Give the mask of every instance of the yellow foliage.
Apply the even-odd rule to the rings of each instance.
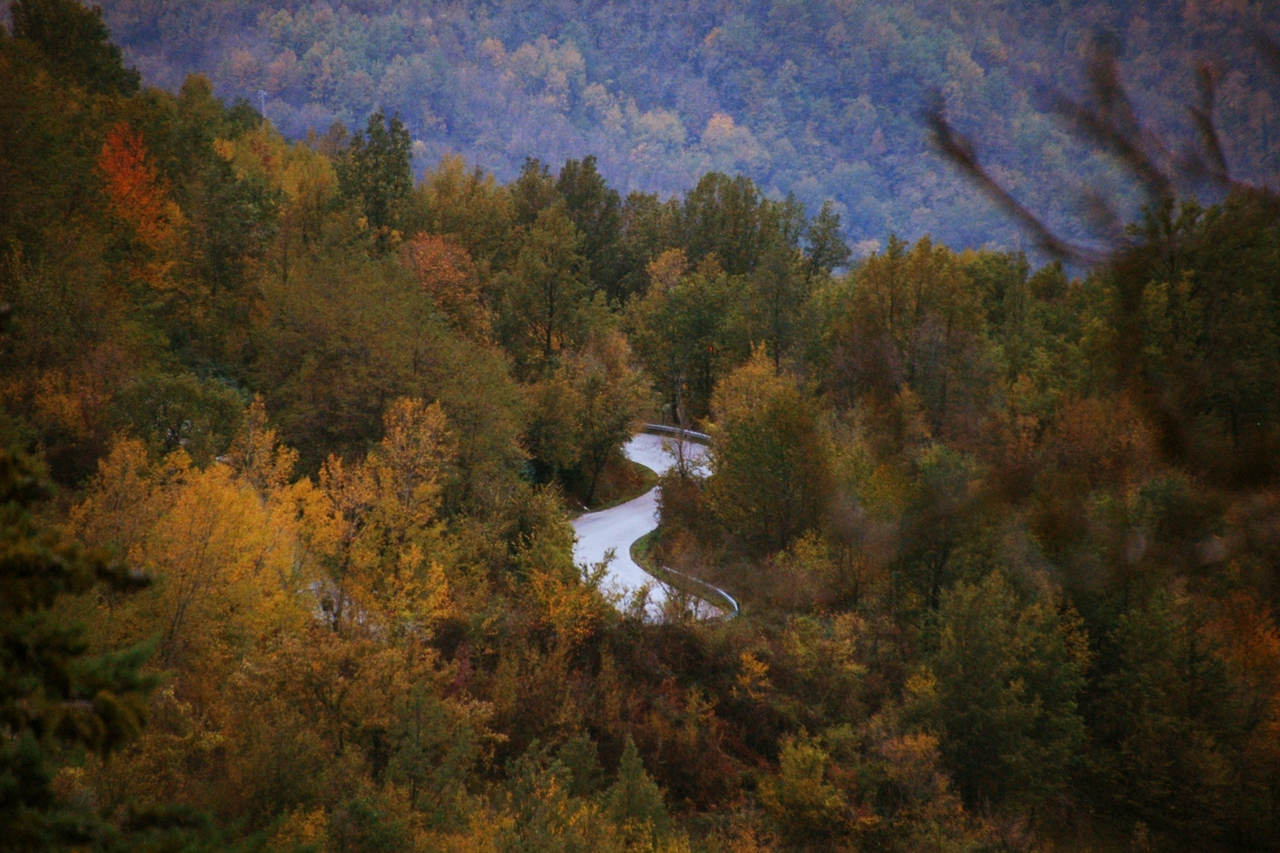
[[[282,850],[290,850],[300,846],[312,846],[320,850],[327,843],[327,830],[328,818],[324,807],[314,809],[298,808],[289,812],[270,840],[270,847]]]
[[[98,620],[98,638],[105,643],[120,645],[159,636],[158,665],[177,670],[184,697],[202,703],[212,701],[228,672],[259,637],[285,627],[298,628],[308,617],[302,594],[309,572],[298,535],[296,504],[307,501],[307,487],[272,486],[266,497],[224,463],[196,469],[181,450],[152,466],[140,441],[119,439],[100,466],[84,501],[72,510],[72,523],[87,542],[116,545],[131,563],[152,575],[157,582],[148,590],[123,601],[104,600]]]
[[[738,688],[753,701],[760,701],[772,687],[768,678],[768,665],[755,656],[751,651],[744,651],[740,655],[741,671],[734,680]]]
[[[688,262],[683,249],[676,248],[664,251],[650,262],[645,269],[649,279],[651,292],[660,294],[679,284],[688,269]]]
[[[538,605],[540,614],[557,638],[568,644],[568,648],[576,648],[596,634],[602,625],[607,604],[591,589],[575,579],[565,579],[562,574],[535,569],[530,572],[529,586]]]
[[[332,456],[320,470],[321,503],[305,522],[306,537],[319,548],[330,568],[329,610],[335,622],[372,619],[394,629],[424,629],[448,612],[448,584],[443,566],[450,562],[442,524],[436,519],[442,479],[456,451],[441,405],[403,398],[394,402],[385,416],[385,437],[362,464],[349,466]]]
[[[715,390],[712,401],[712,410],[716,420],[717,429],[723,430],[763,410],[775,395],[794,387],[794,382],[777,374],[773,361],[767,353],[764,344],[753,346],[752,357],[722,381]]]

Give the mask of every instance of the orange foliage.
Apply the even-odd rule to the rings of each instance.
[[[448,237],[423,233],[413,239],[406,249],[406,257],[424,292],[430,296],[453,328],[465,335],[477,340],[487,340],[491,327],[491,314],[485,303],[475,265],[467,251]]]
[[[98,167],[103,176],[112,214],[130,227],[150,257],[134,263],[132,273],[153,288],[162,290],[172,288],[171,275],[176,262],[184,218],[180,209],[169,197],[169,187],[152,163],[145,142],[140,134],[127,123],[120,121],[109,130],[98,159]]]
[[[1093,483],[1122,483],[1140,481],[1154,463],[1154,447],[1150,430],[1135,407],[1125,396],[1108,399],[1089,398],[1068,400],[1061,408],[1051,429],[1048,449],[1062,470],[1081,472]]]
[[[1253,734],[1254,742],[1248,752],[1254,764],[1266,764],[1259,759],[1265,758],[1271,762],[1280,761],[1280,634],[1270,609],[1251,593],[1243,592],[1232,596],[1217,619],[1208,626],[1208,631],[1220,641],[1219,653],[1226,662],[1239,687],[1241,697],[1246,703],[1249,718],[1259,723]]]

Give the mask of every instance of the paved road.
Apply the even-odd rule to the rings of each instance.
[[[577,537],[574,554],[575,562],[593,564],[603,560],[608,549],[613,548],[616,556],[609,564],[605,587],[616,589],[628,597],[644,586],[651,585],[650,612],[660,608],[665,598],[663,588],[630,558],[631,544],[658,525],[656,488],[635,499],[612,508],[579,516],[573,523]],[[640,433],[624,446],[624,452],[628,458],[661,474],[675,465],[675,455],[669,451],[675,439]],[[684,445],[686,457],[701,464],[705,461],[706,447],[686,441]]]

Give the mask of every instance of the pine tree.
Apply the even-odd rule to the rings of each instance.
[[[82,594],[98,586],[117,594],[145,586],[147,578],[130,572],[101,550],[86,549],[37,521],[33,514],[51,495],[37,464],[23,454],[0,450],[0,851],[39,851],[98,838],[104,833],[91,813],[78,812],[58,802],[51,789],[54,759],[60,752],[82,750],[105,756],[136,736],[147,721],[147,695],[156,680],[139,671],[151,650],[149,644],[118,652],[90,656],[82,627],[62,624],[53,609],[60,596]]]
[[[845,266],[852,256],[852,252],[841,236],[841,226],[840,215],[835,210],[831,200],[826,200],[823,204],[819,213],[810,224],[806,233],[808,248],[806,255],[806,272],[810,278],[822,275],[830,275],[834,269]]]
[[[645,770],[637,748],[632,738],[627,735],[616,781],[606,794],[606,805],[608,813],[629,835],[642,836],[647,835],[656,840],[663,837],[670,831],[670,822],[660,789]]]
[[[365,133],[357,132],[352,140],[345,161],[339,166],[339,178],[342,191],[347,197],[358,201],[379,248],[387,248],[391,230],[397,223],[401,206],[413,189],[411,158],[412,139],[397,114],[390,118],[380,109],[369,117]]]

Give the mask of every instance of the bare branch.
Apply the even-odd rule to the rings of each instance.
[[[1156,202],[1174,196],[1173,182],[1161,164],[1171,160],[1165,148],[1156,137],[1144,129],[1120,81],[1118,55],[1110,41],[1100,38],[1094,43],[1087,62],[1088,79],[1094,103],[1090,105],[1081,104],[1054,90],[1052,97],[1052,109],[1069,120],[1081,134],[1118,158],[1143,184],[1151,202]]]
[[[1199,146],[1189,145],[1175,157],[1161,139],[1143,126],[1120,80],[1118,56],[1113,43],[1104,36],[1095,41],[1086,66],[1090,102],[1077,102],[1057,90],[1050,91],[1050,110],[1066,118],[1080,135],[1116,158],[1145,189],[1151,209],[1174,202],[1179,184],[1193,181],[1271,199],[1280,199],[1272,190],[1232,179],[1214,117],[1217,77],[1213,68],[1203,64],[1198,70],[1199,100],[1188,109],[1199,134]],[[1085,220],[1094,232],[1103,235],[1108,249],[1099,251],[1072,244],[1057,235],[1034,213],[1017,201],[980,161],[970,139],[956,133],[946,119],[941,95],[936,93],[924,117],[935,147],[1029,234],[1041,250],[1054,257],[1089,264],[1109,259],[1130,240],[1113,203],[1099,190],[1087,190],[1081,203]],[[1280,43],[1266,35],[1257,34],[1254,43],[1268,66],[1280,76]]]
[[[1057,236],[1033,213],[1019,202],[979,163],[972,141],[954,131],[944,115],[941,97],[935,97],[933,104],[925,114],[925,121],[930,130],[933,143],[942,154],[978,185],[980,189],[1023,228],[1030,233],[1037,246],[1052,257],[1062,260],[1086,262],[1097,254],[1085,248],[1068,243]]]
[[[1198,71],[1198,87],[1200,91],[1200,103],[1188,109],[1200,135],[1204,157],[1197,153],[1185,159],[1186,166],[1200,177],[1221,186],[1231,186],[1231,181],[1225,156],[1213,117],[1215,101],[1217,76],[1213,69],[1207,65],[1201,65]]]

